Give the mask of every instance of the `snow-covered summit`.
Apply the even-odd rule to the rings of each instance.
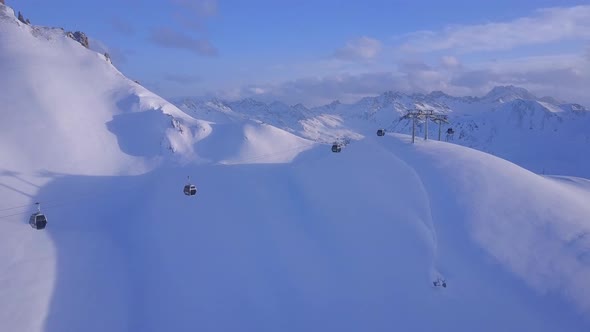
[[[507,86],[496,86],[481,99],[492,102],[508,102],[516,99],[535,100],[538,98],[527,90],[521,87],[517,87],[512,85]]]
[[[168,155],[176,159],[197,159],[193,144],[207,132],[207,125],[188,116],[173,105],[122,75],[103,55],[88,49],[67,36],[63,29],[30,26],[17,20],[12,9],[3,5],[0,18],[0,86],[3,92],[0,96],[0,105],[11,105],[3,113],[3,120],[0,124],[0,144],[3,151],[15,156],[4,161],[4,167],[14,169],[25,167],[35,169],[41,166],[48,171],[85,174],[102,174],[135,169],[139,171],[149,169],[149,165]],[[35,151],[34,160],[19,160],[17,150]],[[21,136],[19,123],[29,129],[29,135]],[[102,152],[98,154],[88,146],[94,146]],[[147,139],[140,138],[144,134],[149,134]]]

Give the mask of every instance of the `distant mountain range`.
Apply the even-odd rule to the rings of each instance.
[[[538,173],[561,174],[590,177],[590,159],[579,153],[590,148],[590,110],[579,104],[560,101],[550,97],[538,97],[523,88],[514,86],[497,86],[483,97],[454,97],[437,90],[428,94],[415,93],[411,94],[389,91],[374,97],[366,97],[353,104],[344,104],[338,101],[318,107],[308,108],[300,104],[290,106],[280,102],[266,103],[249,98],[236,101],[226,101],[219,99],[181,98],[171,101],[184,111],[198,118],[215,122],[238,118],[254,119],[283,129],[309,139],[327,143],[342,137],[357,139],[367,135],[374,135],[377,128],[383,128],[390,132],[411,133],[412,124],[410,120],[401,118],[411,109],[433,110],[435,114],[444,114],[448,116],[449,124],[443,124],[441,139],[448,139],[444,133],[449,126],[454,129],[453,142],[500,156]],[[431,139],[438,139],[438,125],[429,121],[428,134]],[[418,120],[416,134],[424,137],[424,120]]]

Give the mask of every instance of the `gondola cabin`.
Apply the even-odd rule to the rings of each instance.
[[[333,144],[332,147],[332,152],[341,152],[341,146],[337,144]]]
[[[384,136],[385,134],[385,130],[383,129],[379,129],[377,132],[377,136]]]
[[[29,223],[33,229],[34,228],[40,230],[45,228],[47,224],[47,219],[45,215],[40,213],[41,212],[36,212],[31,215],[31,216],[29,220]]]
[[[195,195],[197,191],[196,186],[191,184],[188,184],[184,186],[184,194],[188,196],[190,196]]]
[[[437,280],[433,281],[433,285],[436,287],[441,287],[446,288],[447,286],[445,279],[437,278]]]

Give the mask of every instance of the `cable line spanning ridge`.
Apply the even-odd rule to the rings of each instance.
[[[220,165],[237,164],[249,162],[280,155],[297,150],[301,150],[316,145],[326,145],[327,143],[312,141],[312,143],[300,145],[270,153],[262,154],[247,158],[223,162],[217,162],[213,165]],[[425,119],[432,118],[434,122],[439,123],[439,141],[440,139],[440,129],[441,123],[448,123],[446,115],[434,114],[432,110],[417,110],[410,111],[400,119],[413,119],[412,141],[414,143],[415,119]],[[101,194],[93,193],[82,193],[73,198],[50,200],[42,200],[46,209],[51,209],[57,207],[68,205],[72,202],[87,198],[90,196],[95,197]],[[341,152],[343,147],[347,146],[352,141],[348,138],[342,138],[331,144],[331,152]],[[1,212],[34,207],[38,202],[16,206],[0,208]],[[196,189],[195,185],[191,186],[189,178],[189,184],[186,185],[184,190],[185,194],[192,195],[196,194]],[[31,213],[28,211],[3,215],[0,215],[0,219],[5,219],[11,217],[22,215]],[[385,136],[386,129],[380,129],[376,132],[378,136]],[[135,190],[136,187],[124,189],[122,190]]]
[[[67,198],[57,199],[43,200],[45,210],[68,205],[74,202],[82,200],[91,197],[95,198],[101,196],[107,195],[107,193],[102,194],[94,192],[90,192],[86,193],[81,193],[76,195],[75,198]],[[306,148],[321,143],[313,142],[313,143],[301,145],[271,153],[263,154],[248,158],[241,159],[231,162],[234,163],[243,163],[258,160],[277,155],[279,155],[296,150]],[[36,207],[37,203],[32,203],[9,207],[3,207],[0,211],[1,212],[19,209],[30,208]],[[5,219],[11,217],[29,214],[32,213],[29,211],[22,211],[24,212],[13,213],[4,215],[0,215],[0,219]],[[132,186],[121,190],[128,191],[137,190],[137,186]],[[225,163],[218,162],[213,165],[226,165]],[[189,195],[193,195],[189,186]],[[196,187],[194,191],[196,194]]]
[[[215,165],[222,165],[246,163],[276,156],[295,151],[303,152],[310,147],[318,145],[331,145],[333,153],[335,144],[339,152],[353,141],[347,137],[341,137],[334,144],[330,144],[323,142],[311,141],[307,144],[302,144],[279,150],[269,153],[265,153],[235,160],[231,160],[212,163]],[[48,200],[43,201],[44,210],[49,210],[59,208],[64,208],[75,205],[79,205],[81,200],[85,204],[97,205],[98,197],[109,195],[109,190],[80,193],[74,196]],[[34,229],[42,230],[46,227],[48,218],[41,211],[38,203],[33,203],[9,207],[3,207],[0,211],[9,212],[15,210],[37,206],[38,210],[31,215],[30,214],[29,223]],[[196,185],[192,183],[189,175],[185,184],[183,184],[183,193],[188,196],[196,195],[197,191]],[[29,214],[32,212],[28,210],[16,213],[8,213],[0,216],[0,221],[9,222],[16,222],[16,220],[10,220],[10,218]],[[140,182],[135,184],[131,184],[122,189],[118,188],[119,193],[126,191],[137,191],[139,186],[144,185],[144,183]],[[433,286],[446,288],[446,280],[442,279],[439,273],[437,274],[439,279],[433,280]],[[377,131],[377,136],[385,136],[386,130],[382,128]]]

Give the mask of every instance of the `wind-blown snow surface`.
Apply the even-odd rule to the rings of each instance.
[[[205,165],[157,169],[144,175],[111,177],[63,176],[42,187],[37,197],[61,198],[68,204],[50,209],[50,224],[44,233],[33,231],[20,221],[10,235],[36,239],[48,233],[55,247],[55,256],[41,256],[31,263],[25,255],[14,259],[14,267],[36,266],[36,273],[18,282],[27,291],[47,277],[55,283],[46,310],[19,320],[14,317],[14,303],[32,301],[7,285],[24,277],[17,270],[5,269],[3,307],[13,314],[2,317],[3,325],[27,332],[26,323],[38,321],[48,331],[78,330],[93,331],[230,330],[287,331],[339,329],[348,331],[429,330],[479,331],[582,331],[587,330],[589,261],[588,222],[589,208],[581,203],[590,197],[588,190],[536,175],[510,163],[482,153],[446,143],[429,142],[411,146],[406,138],[386,136],[380,142],[370,138],[351,144],[340,154],[332,154],[327,147],[316,147],[289,163],[245,165]],[[197,197],[187,197],[181,194],[184,175],[190,173],[200,189]],[[445,289],[432,288],[431,281],[438,275],[446,277],[449,286]],[[38,264],[55,259],[55,275],[48,275]],[[22,249],[38,249],[33,241]]]
[[[590,208],[583,204],[590,198],[588,180],[569,177],[544,177],[487,154],[449,143],[419,142],[413,146],[405,135],[362,136],[335,155],[328,145],[315,143],[259,121],[252,121],[228,111],[198,121],[122,76],[103,59],[57,32],[18,24],[11,11],[0,5],[0,72],[9,74],[0,76],[1,127],[0,140],[0,326],[7,331],[324,331],[328,330],[351,331],[587,331],[590,327],[589,285]],[[35,202],[40,200],[50,222],[44,231],[33,230],[26,222]],[[188,174],[199,189],[197,195],[189,198],[181,193]],[[447,279],[448,288],[434,288],[431,283],[438,275]]]

